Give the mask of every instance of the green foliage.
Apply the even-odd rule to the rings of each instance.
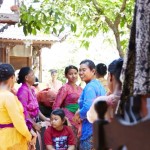
[[[127,34],[129,31],[128,26],[131,25],[134,2],[131,0],[127,0],[125,6],[125,10],[121,11],[122,4],[124,0],[87,0],[33,0],[29,5],[23,4],[20,9],[20,24],[23,28],[25,35],[29,34],[33,34],[35,35],[38,31],[43,32],[47,34],[54,33],[58,35],[65,30],[66,27],[76,34],[77,37],[85,37],[83,38],[95,37],[100,31],[107,32],[114,29],[110,25],[106,20],[106,18],[114,25],[116,17],[119,15],[121,16],[117,27],[121,36]],[[120,43],[123,49],[126,44],[123,43],[129,39],[122,39]],[[82,41],[82,45],[87,47],[89,46],[88,41]]]
[[[66,79],[64,73],[64,68],[60,69],[57,70],[58,74],[58,80],[62,81],[62,83],[66,83]]]

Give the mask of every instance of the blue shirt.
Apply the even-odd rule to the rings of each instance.
[[[80,112],[79,110],[80,117],[82,120],[82,125],[81,138],[79,139],[84,140],[86,139],[93,134],[93,129],[92,125],[93,126],[87,119],[87,115],[86,115],[88,110],[89,110],[92,104],[94,99],[99,96],[103,96],[107,93],[106,92],[104,88],[100,82],[98,80],[94,79],[92,80],[87,84],[83,90],[81,95],[79,99],[79,104]]]

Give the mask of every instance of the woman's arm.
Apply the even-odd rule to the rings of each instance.
[[[32,135],[32,139],[29,143],[29,147],[31,147],[31,149],[35,150],[36,149],[36,145],[37,135],[31,128],[30,132]]]
[[[59,91],[53,104],[52,110],[53,108],[53,110],[57,108],[60,108],[67,95],[67,90],[65,85],[61,87]]]
[[[109,108],[110,107],[114,107],[117,103],[120,97],[121,96],[119,96],[112,94],[108,96],[100,96],[95,99],[92,105],[87,113],[87,118],[90,123],[92,123],[99,118],[98,117],[98,116],[95,110],[95,108],[94,108],[96,103],[100,101],[106,101],[106,102]],[[109,114],[107,109],[107,115],[105,115],[106,117],[104,118],[109,119],[110,118],[108,114]]]
[[[87,113],[87,118],[90,123],[93,123],[96,119],[97,121],[98,117],[94,107],[95,107],[95,103],[102,100],[102,101],[106,101],[106,100],[108,96],[100,96],[96,98],[93,102],[90,108]]]
[[[27,125],[30,130],[32,128],[32,126],[35,130],[40,131],[41,127],[40,125],[39,125],[31,118],[29,113],[27,109],[28,107],[28,98],[29,100],[28,95],[28,91],[29,90],[25,89],[21,88],[23,89],[19,89],[17,95],[17,96],[19,100],[22,104],[24,109],[24,114],[26,122]]]
[[[41,127],[40,125],[35,122],[32,122],[33,126],[33,127],[36,131],[40,131]]]
[[[40,110],[39,112],[39,116],[41,120],[46,121],[50,121],[50,119],[44,116],[41,112]]]
[[[20,102],[21,102],[24,109],[24,113],[23,111],[24,114],[26,123],[29,129],[31,128],[33,124],[35,124],[35,121],[34,123],[33,119],[32,120],[29,114],[27,109],[28,105],[28,91],[25,89],[21,89],[21,87],[18,91],[17,96]]]

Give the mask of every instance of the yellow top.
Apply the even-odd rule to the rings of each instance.
[[[0,90],[0,124],[8,124],[13,123],[14,127],[10,127],[0,128],[0,150],[27,150],[27,142],[31,140],[31,135],[26,125],[23,112],[23,108],[20,102],[15,95],[8,91],[4,90]]]

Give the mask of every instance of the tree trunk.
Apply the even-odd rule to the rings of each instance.
[[[118,27],[118,23],[116,23],[116,24],[111,22],[110,19],[105,16],[105,20],[106,22],[110,28],[110,30],[111,28],[113,32],[115,37],[117,49],[119,53],[120,57],[124,57],[124,54],[121,48],[121,44],[120,41],[121,43],[120,39],[120,35]]]
[[[120,41],[121,43],[120,38],[120,36],[119,31],[117,27],[116,26],[113,30],[115,37],[117,47],[120,57],[122,57],[123,59],[124,55],[123,50],[122,51],[121,46]]]

